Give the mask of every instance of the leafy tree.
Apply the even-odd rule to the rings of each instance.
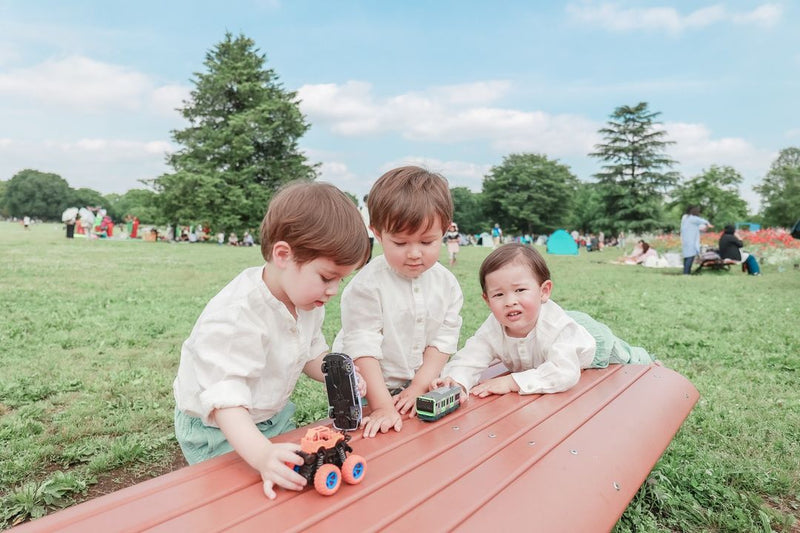
[[[94,207],[107,207],[107,203],[103,195],[99,192],[93,189],[87,188],[79,188],[71,191],[69,205],[77,207],[91,206]]]
[[[743,178],[736,170],[729,166],[719,166],[713,165],[701,174],[676,187],[672,192],[673,201],[670,205],[679,207],[683,212],[688,205],[699,205],[703,216],[717,225],[721,225],[738,221],[745,220],[747,216],[747,203],[741,198],[738,186],[743,182]]]
[[[450,190],[454,205],[454,214],[453,219],[458,225],[460,233],[476,234],[484,232],[490,227],[483,210],[483,202],[481,193],[473,193],[468,187],[455,187]]]
[[[502,165],[493,167],[483,181],[483,192],[487,215],[494,221],[499,223],[506,233],[548,233],[565,225],[568,221],[578,181],[567,166],[537,154],[512,154],[504,158]]]
[[[771,166],[769,171],[761,183],[753,189],[761,196],[763,208],[762,213],[764,223],[768,225],[791,227],[800,216],[800,148],[794,147],[782,149],[778,156]]]
[[[7,208],[10,216],[21,217],[27,215],[34,218],[40,218],[44,220],[61,220],[61,214],[68,205],[71,190],[66,180],[55,174],[42,172],[30,169],[24,169],[13,176],[7,183],[5,196]]]
[[[576,193],[573,204],[574,206],[571,212],[567,226],[573,229],[577,229],[583,233],[606,231],[611,231],[600,224],[604,219],[604,213],[602,200],[598,184],[582,182],[578,184]]]
[[[4,217],[8,217],[9,213],[6,204],[6,191],[8,182],[0,179],[0,216]]]
[[[616,108],[605,128],[599,130],[606,143],[595,145],[595,152],[588,154],[604,162],[601,172],[594,175],[598,181],[604,206],[604,216],[602,226],[614,230],[650,231],[657,228],[661,217],[662,204],[665,192],[677,182],[677,173],[663,170],[669,169],[675,162],[664,154],[665,147],[673,142],[665,140],[668,132],[657,127],[660,123],[655,121],[661,112],[651,112],[646,101],[633,106],[623,106]]]
[[[255,47],[254,41],[242,35],[235,38],[228,32],[224,40],[207,52],[204,64],[207,72],[195,73],[194,90],[180,111],[189,124],[188,128],[172,132],[173,140],[182,147],[167,159],[176,172],[155,178],[153,185],[159,193],[159,201],[163,214],[172,221],[206,220],[216,229],[231,230],[258,226],[274,191],[280,186],[295,179],[316,177],[314,168],[306,163],[306,157],[298,150],[297,141],[309,128],[300,112],[295,93],[282,88],[274,71],[265,67],[266,59]]]
[[[119,221],[124,221],[126,216],[137,216],[143,224],[163,224],[169,222],[161,215],[158,205],[158,201],[157,194],[153,191],[145,189],[132,189],[121,195],[108,195],[104,198],[113,219]],[[188,223],[196,223],[202,221],[193,219]]]

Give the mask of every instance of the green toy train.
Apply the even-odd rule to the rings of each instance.
[[[443,386],[417,397],[416,402],[416,411],[419,418],[425,421],[435,421],[452,412],[460,407],[460,395],[462,391],[461,386],[453,386],[449,387]]]

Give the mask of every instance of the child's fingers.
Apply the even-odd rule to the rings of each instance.
[[[270,480],[263,480],[263,489],[265,496],[272,500],[276,498],[276,494],[273,488],[273,482]]]

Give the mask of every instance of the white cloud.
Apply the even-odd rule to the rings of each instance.
[[[401,166],[412,165],[420,166],[432,172],[436,172],[447,178],[450,187],[467,187],[474,192],[479,192],[482,187],[483,178],[489,171],[492,165],[460,161],[444,161],[437,159],[418,156],[407,156],[400,159],[388,162],[381,166],[380,171],[382,173]]]
[[[175,85],[158,86],[150,76],[127,67],[101,62],[86,57],[74,55],[58,59],[50,59],[29,67],[12,69],[0,75],[0,95],[40,105],[71,109],[91,113],[104,113],[110,110],[137,111],[152,109],[163,114],[170,114],[188,92],[186,88]]]
[[[34,142],[0,139],[0,179],[8,179],[21,170],[26,168],[55,173],[66,179],[72,188],[91,188],[103,193],[123,193],[130,189],[144,187],[137,180],[154,178],[169,170],[164,156],[175,148],[167,141],[132,141],[128,140],[87,138],[71,142],[64,142],[48,140]]]
[[[615,3],[607,3],[595,4],[588,1],[578,4],[569,4],[566,9],[568,15],[576,21],[614,31],[643,30],[662,30],[675,33],[693,29],[703,28],[717,23],[728,22],[769,27],[777,24],[782,15],[782,7],[777,4],[763,4],[748,12],[730,12],[723,5],[717,4],[695,10],[686,15],[682,15],[673,7],[625,8]]]
[[[426,92],[415,92],[379,98],[372,94],[371,84],[352,81],[342,84],[307,85],[300,88],[301,108],[313,123],[319,126],[328,126],[334,133],[345,136],[363,136],[392,131],[411,141],[449,143],[476,141],[489,143],[498,153],[522,150],[549,153],[555,156],[585,154],[596,141],[596,131],[599,125],[585,118],[568,114],[555,115],[539,111],[527,111],[485,106],[510,89],[509,82],[480,82],[455,86],[435,87]]]

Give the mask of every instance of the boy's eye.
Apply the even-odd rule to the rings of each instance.
[[[402,246],[405,245],[405,242],[402,242],[392,241],[394,245],[398,246]]]
[[[427,246],[433,243],[433,241],[422,241],[422,244],[426,246]]]
[[[503,296],[503,293],[496,293],[492,295],[492,298],[495,298]]]
[[[528,290],[527,288],[520,288],[516,289],[516,292],[522,292]]]
[[[320,276],[323,282],[328,283],[334,281],[335,278],[328,278],[324,276]]]

